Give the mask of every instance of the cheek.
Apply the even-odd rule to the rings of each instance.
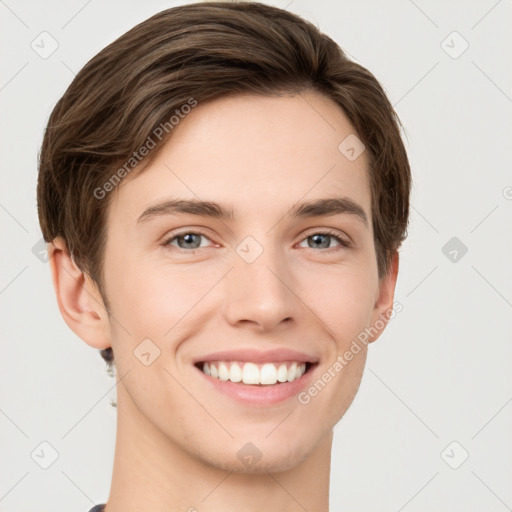
[[[298,293],[308,307],[312,309],[325,327],[336,340],[338,353],[369,325],[375,301],[375,282],[371,272],[364,268],[360,271],[349,266],[345,268],[327,268],[314,272],[309,272],[300,279],[300,289],[303,291]]]
[[[183,318],[191,312],[201,299],[218,279],[212,272],[204,274],[196,267],[183,265],[164,265],[149,261],[132,261],[127,260],[116,266],[112,265],[109,275],[108,288],[108,296],[110,300],[113,314],[133,335],[161,338]]]
[[[338,421],[344,414],[352,403],[360,385],[366,360],[367,350],[367,346],[362,346],[357,354],[352,354],[350,362],[343,357],[338,360],[342,366],[337,368],[339,370],[333,380],[333,384],[335,387],[335,396],[332,401],[336,405],[336,409],[332,414],[335,421]],[[347,354],[346,350],[343,354]]]
[[[339,422],[351,405],[356,395],[360,385],[367,354],[366,347],[362,346],[356,353],[350,356],[350,361],[335,356],[327,362],[310,386],[302,391],[297,398],[301,405],[297,414],[301,414],[300,425],[308,424],[310,428],[330,429]],[[289,436],[293,437],[293,432],[289,432]]]

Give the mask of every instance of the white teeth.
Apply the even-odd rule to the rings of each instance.
[[[259,378],[261,384],[269,385],[277,383],[277,374],[276,365],[269,363],[263,365]]]
[[[238,364],[236,363],[232,363],[230,369],[229,380],[236,383],[241,381],[242,379],[243,373],[242,375],[242,370]]]
[[[242,370],[243,377],[242,379],[245,384],[260,384],[260,375],[258,367],[253,363],[245,363],[243,367],[243,372]]]
[[[218,361],[220,362],[205,362],[203,365],[203,371],[205,374],[223,381],[240,382],[247,384],[273,385],[278,383],[290,382],[299,378],[305,373],[306,367],[306,363],[300,363],[296,362],[288,363],[266,363],[258,365],[251,362],[243,363]]]
[[[278,369],[277,372],[277,380],[282,383],[287,381],[287,376],[288,372],[287,368],[285,364],[281,364]]]
[[[292,363],[292,365],[288,368],[287,375],[287,380],[289,381],[293,381],[296,377],[297,364],[296,363]]]
[[[220,363],[218,372],[219,374],[219,379],[223,381],[227,381],[229,378],[230,372],[228,368],[225,363]]]

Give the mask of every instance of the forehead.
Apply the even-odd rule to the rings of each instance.
[[[212,200],[235,206],[236,212],[257,215],[273,211],[277,214],[300,200],[311,200],[316,198],[346,196],[362,206],[370,219],[370,195],[366,151],[355,159],[347,158],[346,143],[356,136],[355,131],[343,110],[332,100],[316,92],[309,91],[291,96],[236,95],[200,103],[174,127],[170,138],[150,165],[141,171],[125,178],[116,189],[111,207],[112,216],[120,213],[131,222],[150,206],[171,196],[199,200]]]

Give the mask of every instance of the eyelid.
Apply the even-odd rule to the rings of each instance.
[[[348,244],[352,244],[352,239],[348,235],[341,231],[333,228],[313,228],[305,232],[301,241],[309,236],[316,234],[324,234],[331,235],[335,237],[338,237]]]
[[[338,231],[331,228],[313,228],[312,230],[305,233],[302,237],[299,243],[303,242],[307,238],[316,234],[327,235],[337,239],[340,245],[343,249],[347,249],[352,247],[353,243],[351,239],[348,235],[343,234]],[[329,252],[336,249],[336,247],[331,248],[325,249],[315,252]]]
[[[353,243],[350,237],[344,233],[342,233],[332,228],[312,228],[305,233],[304,233],[298,243],[302,242],[309,237],[316,234],[327,235],[337,239],[341,247],[346,249],[352,247]],[[187,253],[192,253],[200,249],[204,249],[207,247],[200,247],[193,249],[183,249],[175,246],[171,246],[170,242],[182,235],[191,233],[203,236],[215,244],[209,235],[202,231],[202,228],[187,227],[177,231],[174,231],[165,236],[163,243],[164,247],[175,247],[176,250]],[[335,247],[327,249],[324,249],[316,252],[326,252],[336,248]]]
[[[165,235],[162,244],[166,247],[172,246],[169,243],[178,237],[185,234],[195,234],[200,235],[206,238],[211,242],[215,244],[209,235],[202,231],[202,228],[198,228],[188,227],[180,230],[174,231]],[[206,247],[201,247],[193,249],[184,249],[177,247],[175,247],[178,251],[191,252],[195,251],[199,249],[203,249]]]

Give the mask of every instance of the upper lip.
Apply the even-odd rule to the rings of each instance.
[[[293,361],[314,363],[318,362],[318,357],[305,353],[294,350],[279,348],[264,351],[253,349],[241,349],[215,352],[195,359],[194,364],[201,362],[218,361],[235,361],[259,363]]]

